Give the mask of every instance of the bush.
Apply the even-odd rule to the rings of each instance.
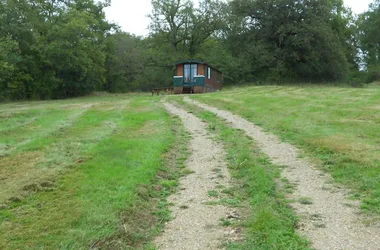
[[[358,71],[354,70],[356,71],[351,71],[348,77],[348,83],[353,87],[364,87],[365,85],[365,81],[367,76],[367,72],[362,71]]]
[[[376,65],[368,68],[368,71],[365,80],[366,83],[371,83],[376,81],[380,81],[380,65]]]

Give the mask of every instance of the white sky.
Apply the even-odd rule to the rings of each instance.
[[[106,15],[108,20],[113,21],[121,26],[122,30],[131,33],[138,35],[147,35],[148,31],[149,19],[146,15],[150,14],[152,9],[151,4],[151,0],[111,0],[111,6],[105,9]],[[345,4],[352,9],[354,13],[361,13],[368,9],[368,5],[373,1],[371,0],[344,0]]]

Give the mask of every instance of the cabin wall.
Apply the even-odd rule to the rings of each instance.
[[[197,71],[198,69],[197,75],[201,75],[205,76],[205,86],[194,86],[193,89],[193,93],[199,93],[212,92],[222,89],[223,77],[222,73],[211,67],[211,77],[212,78],[208,79],[208,71],[209,65],[205,64],[198,63],[197,66],[198,64]],[[176,76],[184,76],[184,64],[182,63],[183,64],[178,64],[176,67]],[[183,87],[181,86],[175,86],[174,88],[174,92],[175,94],[179,94],[183,93]]]
[[[204,68],[205,68],[203,64],[198,64],[198,75],[204,75]]]
[[[194,86],[193,93],[204,93],[205,91],[205,87],[203,86]]]
[[[222,84],[223,80],[223,76],[221,72],[219,72],[216,70],[212,68],[211,69],[211,79],[209,79],[209,77],[207,74],[209,72],[206,72],[206,80],[206,84],[208,91],[213,91],[221,89]]]
[[[177,72],[176,76],[184,76],[184,64],[181,64],[177,65],[176,73]],[[204,75],[205,71],[204,72],[205,68],[203,64],[197,64],[198,66],[197,71],[197,75]]]
[[[183,76],[184,68],[183,64],[179,64],[178,66],[177,64],[177,76]]]
[[[182,94],[183,88],[183,86],[179,86],[181,87],[174,87],[173,91],[175,95],[176,94]]]
[[[205,66],[202,64],[197,64],[198,66],[197,71],[197,75],[204,75],[205,73]],[[177,65],[177,76],[183,76],[184,72],[184,64],[181,64]]]

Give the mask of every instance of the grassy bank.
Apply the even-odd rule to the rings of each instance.
[[[0,106],[0,141],[2,157],[0,166],[1,186],[7,188],[0,190],[0,249],[78,249],[116,247],[126,248],[130,246],[143,247],[157,231],[157,225],[169,219],[165,198],[173,189],[173,185],[180,174],[176,169],[176,162],[169,165],[168,161],[183,161],[182,156],[165,158],[175,142],[178,131],[172,130],[175,122],[151,97],[121,96],[94,97],[60,101],[5,104]],[[181,145],[187,140],[179,140],[177,146]]]
[[[303,149],[305,153],[320,161],[317,162],[327,171],[331,173],[336,181],[354,189],[353,197],[363,200],[362,209],[380,214],[380,88],[375,86],[361,89],[330,87],[291,87],[263,86],[261,87],[252,87],[236,88],[214,94],[198,95],[191,97],[198,100],[223,109],[229,110],[244,117],[248,120],[262,127],[269,132],[279,135],[283,140],[288,141]]]
[[[297,219],[285,198],[283,192],[287,190],[279,190],[276,183],[279,179],[281,170],[277,167],[271,164],[267,157],[261,153],[259,149],[252,140],[248,138],[243,132],[233,129],[219,119],[214,114],[205,111],[193,105],[187,104],[177,97],[172,99],[203,120],[208,123],[210,132],[216,134],[218,139],[222,141],[224,146],[227,150],[227,155],[230,171],[235,180],[233,188],[221,190],[222,193],[229,195],[229,198],[220,199],[220,203],[230,206],[244,207],[247,201],[249,203],[248,208],[242,209],[247,211],[247,218],[239,222],[231,224],[234,227],[243,227],[245,236],[241,242],[235,242],[227,245],[227,249],[308,249],[310,244],[296,233]],[[229,225],[229,221],[223,221],[223,224]]]

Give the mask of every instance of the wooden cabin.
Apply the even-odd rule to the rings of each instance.
[[[214,92],[221,89],[223,81],[223,77],[222,72],[218,70],[206,63],[198,60],[183,60],[175,63],[176,69],[176,76],[174,76],[174,94],[182,94],[199,93]]]

